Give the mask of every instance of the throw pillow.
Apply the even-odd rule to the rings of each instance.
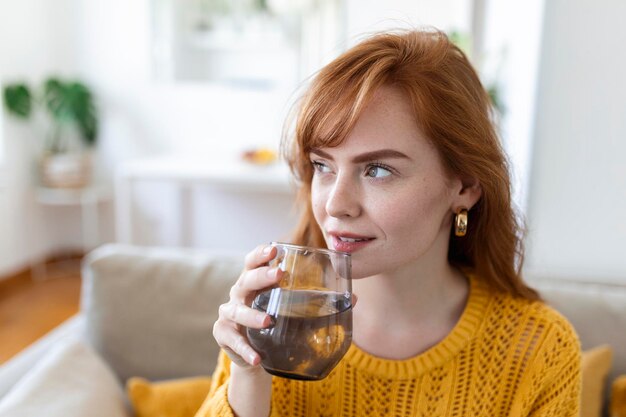
[[[164,417],[193,417],[200,408],[210,389],[211,379],[207,377],[186,378],[152,383],[144,378],[133,377],[127,381],[127,391],[136,416],[141,417],[157,416]]]
[[[616,379],[613,383],[612,387],[611,400],[611,411],[610,415],[613,417],[626,417],[626,375],[622,375]]]
[[[589,350],[584,351],[582,355],[582,380],[581,417],[601,417],[604,400],[604,391],[606,379],[612,364],[612,350],[610,346],[606,345],[602,345]]]
[[[77,340],[63,342],[52,350],[19,380],[0,402],[0,417],[30,417],[35,416],[58,417],[128,417],[123,390],[113,373],[93,349]]]

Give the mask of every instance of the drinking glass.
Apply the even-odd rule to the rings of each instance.
[[[247,335],[251,346],[260,354],[262,367],[271,374],[292,379],[305,380],[318,380],[326,377],[348,350],[352,339],[352,299],[350,254],[331,250],[306,247],[272,241],[271,245],[277,248],[277,255],[270,263],[269,267],[277,267],[284,271],[283,277],[277,286],[259,294],[252,303],[252,308],[265,312],[273,318],[273,324],[263,329],[247,328]]]

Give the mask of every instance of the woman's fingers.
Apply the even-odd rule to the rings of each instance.
[[[272,318],[267,314],[249,307],[254,297],[262,290],[276,285],[284,273],[277,268],[268,268],[268,263],[276,256],[277,248],[267,245],[263,245],[250,252],[245,259],[245,268],[240,277],[230,291],[230,301],[220,306],[218,319],[215,323],[213,329],[213,335],[218,344],[228,355],[234,363],[242,367],[259,365],[261,359],[259,355],[249,344],[244,334],[245,327],[259,329],[267,327],[271,324]]]
[[[277,268],[259,267],[258,268],[244,271],[236,283],[231,289],[230,298],[235,299],[247,304],[251,301],[250,297],[255,295],[259,291],[277,284],[283,276],[283,271]]]
[[[249,270],[257,268],[266,264],[276,256],[277,251],[276,247],[268,245],[260,245],[252,251],[247,254],[245,258],[245,268]]]
[[[218,344],[228,355],[233,362],[240,366],[255,366],[259,364],[261,359],[257,352],[254,351],[245,338],[238,330],[230,326],[224,321],[218,320],[215,324],[213,330],[214,337]]]
[[[239,325],[247,327],[260,329],[269,326],[271,323],[271,317],[267,314],[253,309],[243,304],[228,302],[230,303],[222,304],[219,308],[219,318],[229,320]]]

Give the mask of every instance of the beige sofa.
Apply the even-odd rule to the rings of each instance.
[[[225,300],[229,289],[242,267],[242,254],[158,248],[147,248],[118,245],[106,245],[92,252],[83,264],[83,283],[80,313],[0,368],[0,417],[41,416],[130,416],[131,412],[124,390],[124,383],[130,376],[141,376],[152,381],[211,374],[218,351],[210,333],[219,305]],[[626,374],[626,285],[590,283],[561,279],[536,279],[532,280],[549,302],[570,319],[579,333],[584,350],[608,343],[613,349],[613,361],[604,394],[609,395],[611,383],[620,375]],[[602,388],[601,382],[595,382],[593,389]],[[608,398],[603,406],[608,414]],[[582,417],[594,417],[590,412]]]

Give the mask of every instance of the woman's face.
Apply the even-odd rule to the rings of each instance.
[[[409,100],[401,90],[390,87],[382,87],[376,93],[372,101],[364,111],[346,140],[339,147],[314,149],[309,155],[314,168],[312,183],[312,205],[315,218],[323,233],[328,248],[352,253],[353,277],[360,278],[420,265],[427,268],[433,263],[447,262],[448,243],[453,213],[460,206],[470,207],[476,201],[470,201],[460,179],[447,177],[436,150],[418,128]]]

